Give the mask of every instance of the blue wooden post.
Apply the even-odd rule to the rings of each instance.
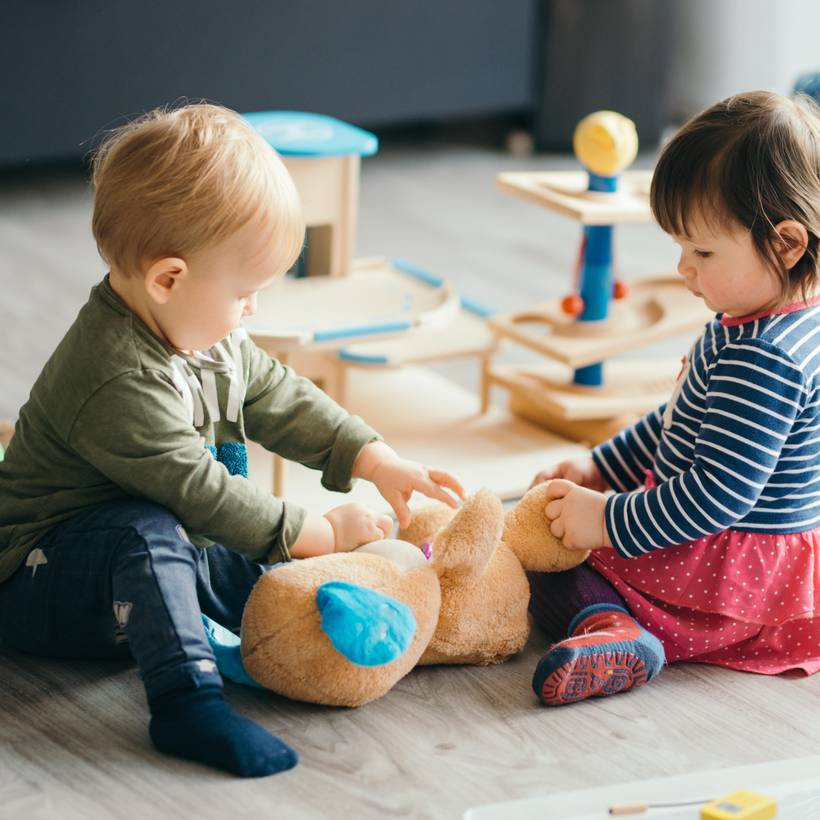
[[[586,226],[584,256],[581,267],[579,291],[584,303],[584,309],[577,321],[599,321],[607,318],[613,287],[613,266],[612,262],[613,225]],[[603,363],[599,362],[574,370],[573,384],[587,386],[603,386]],[[613,192],[617,189],[617,176],[600,176],[590,172],[588,191]]]

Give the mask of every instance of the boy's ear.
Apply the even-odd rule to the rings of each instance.
[[[808,232],[804,225],[794,220],[783,220],[775,226],[774,248],[787,269],[791,269],[800,259],[806,251],[808,243]]]
[[[166,304],[171,297],[171,293],[178,285],[182,276],[188,271],[187,264],[183,259],[175,257],[165,257],[154,262],[149,266],[145,274],[144,282],[146,291],[151,299],[158,304]]]

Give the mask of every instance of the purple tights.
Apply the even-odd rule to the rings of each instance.
[[[567,630],[571,621],[580,611],[593,604],[610,603],[628,609],[623,599],[605,578],[585,563],[567,571],[554,573],[534,572],[527,573],[531,591],[529,609],[538,625],[550,639],[561,640],[567,636]]]

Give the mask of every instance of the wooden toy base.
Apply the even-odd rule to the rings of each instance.
[[[595,445],[607,439],[636,420],[641,415],[666,401],[673,390],[679,363],[664,359],[608,361],[604,366],[605,386],[598,388],[574,385],[567,370],[553,363],[529,366],[498,366],[488,369],[486,377],[490,384],[504,387],[510,391],[510,408],[512,412],[551,431],[576,441]]]
[[[680,363],[666,358],[641,360],[619,360],[606,362],[604,366],[605,384],[599,388],[573,384],[570,372],[552,363],[525,366],[521,365],[496,366],[489,369],[489,376],[491,382],[522,393],[537,396],[537,402],[554,415],[568,420],[601,419],[617,415],[642,412],[665,401],[672,392]]]
[[[623,429],[636,422],[640,414],[623,415],[606,419],[568,420],[542,407],[527,394],[511,389],[509,399],[509,408],[512,413],[549,431],[590,448],[610,439]]]
[[[378,431],[402,456],[450,471],[460,479],[469,494],[485,486],[506,500],[522,496],[536,472],[563,459],[581,456],[587,451],[579,445],[544,430],[500,408],[492,407],[481,416],[477,396],[430,370],[418,367],[409,367],[399,370],[350,370],[349,411],[361,416]],[[321,512],[340,504],[357,501],[388,512],[389,506],[369,482],[357,482],[350,494],[328,492],[321,486],[319,473],[289,461],[285,498],[309,509]],[[271,488],[273,460],[269,453],[254,444],[249,453],[251,479],[266,490]],[[422,506],[431,502],[415,493],[411,506]]]
[[[494,337],[487,324],[486,320],[462,309],[450,323],[444,326],[421,327],[409,334],[388,340],[366,342],[347,346],[334,354],[349,367],[396,367],[468,356],[482,356],[494,349]]]
[[[527,310],[488,319],[489,324],[500,337],[507,338],[573,368],[578,368],[610,358],[615,355],[643,348],[657,341],[694,330],[707,322],[713,315],[700,300],[688,291],[679,276],[665,275],[631,281],[629,297],[612,302],[610,316],[604,321],[580,322],[561,311],[561,300],[556,300]]]
[[[348,371],[353,368],[374,369],[397,368],[456,358],[475,357],[481,360],[482,375],[496,346],[495,338],[484,319],[462,309],[451,323],[445,326],[420,327],[398,337],[351,345],[336,351],[309,351],[296,350],[286,356],[288,361],[298,373],[308,376],[340,404],[348,406]]]
[[[554,171],[550,172],[509,172],[500,174],[497,178],[497,184],[500,189],[532,203],[573,218],[586,225],[602,225],[650,222],[651,218],[648,196],[653,171],[626,171],[619,176],[619,186],[617,191],[612,193],[591,192],[587,190],[589,177],[587,171]]]
[[[261,294],[256,314],[245,321],[244,325],[258,346],[318,384],[340,404],[347,405],[347,369],[352,368],[397,368],[412,364],[468,356],[482,357],[482,372],[495,345],[495,338],[483,317],[484,310],[475,305],[462,306],[461,296],[443,280],[405,261],[367,258],[354,260],[351,274],[344,276],[320,276],[281,280]],[[294,317],[309,317],[310,325],[302,327],[293,324]]]
[[[461,310],[459,296],[447,282],[412,274],[383,258],[355,259],[351,273],[344,276],[313,276],[281,279],[260,293],[256,313],[245,319],[244,325],[258,345],[273,355],[297,349],[334,350],[354,343],[397,336],[417,327],[449,324]]]

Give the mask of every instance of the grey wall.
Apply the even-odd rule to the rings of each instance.
[[[797,75],[809,71],[820,71],[820,4],[815,0],[675,0],[675,20],[669,107],[673,117],[681,121],[726,96],[746,90],[761,89],[790,93]]]
[[[315,110],[366,125],[524,108],[530,106],[534,0],[349,0],[178,0],[131,2],[120,0],[3,0],[0,15],[0,164],[77,157],[89,149],[97,131],[130,115],[182,97],[211,99],[241,111],[273,109]]]

